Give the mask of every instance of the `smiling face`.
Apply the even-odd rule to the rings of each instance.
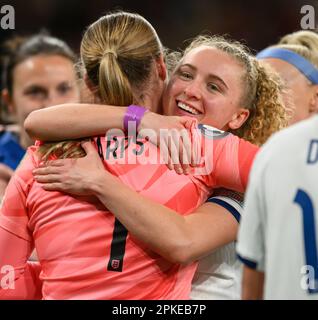
[[[232,57],[228,54],[218,49],[206,46],[201,46],[191,50],[186,54],[172,76],[163,96],[163,102],[165,114],[183,116],[193,116],[201,123],[225,130],[232,128],[232,120],[244,109],[240,105],[242,98],[243,88],[242,77],[245,71],[241,65]]]
[[[308,118],[313,115],[317,113],[317,107],[315,103],[313,103],[313,97],[314,97],[316,88],[310,82],[298,69],[289,63],[280,59],[272,58],[261,59],[262,62],[270,65],[279,75],[282,79],[285,86],[287,90],[283,97],[285,105],[294,109],[294,113],[292,118],[290,120],[290,124],[292,124]]]

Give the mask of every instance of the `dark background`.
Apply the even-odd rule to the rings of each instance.
[[[122,9],[139,13],[151,22],[156,29],[164,45],[172,49],[176,49],[183,46],[183,41],[193,37],[201,32],[207,31],[213,34],[226,34],[238,40],[242,40],[253,49],[258,50],[276,42],[284,34],[300,29],[300,23],[302,16],[300,12],[301,7],[307,4],[317,6],[318,0],[269,0],[265,1],[253,0],[238,1],[230,0],[185,0],[181,1],[171,0],[138,0],[132,1],[122,0],[0,0],[0,6],[7,4],[12,5],[15,9],[15,30],[0,30],[0,43],[12,34],[24,35],[39,31],[43,27],[49,30],[53,36],[60,37],[68,42],[74,50],[78,53],[81,36],[86,26],[108,11],[116,9]],[[316,19],[318,24],[318,11],[316,7]]]

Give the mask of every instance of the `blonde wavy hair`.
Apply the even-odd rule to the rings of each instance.
[[[274,47],[290,50],[302,56],[309,61],[318,68],[318,35],[316,32],[310,31],[301,30],[284,36],[280,40],[277,45],[271,46]]]
[[[311,31],[306,31],[302,30],[283,36],[278,43],[278,44],[270,46],[269,48],[274,48],[285,49],[294,52],[303,57],[310,62],[318,69],[318,33]],[[284,86],[285,100],[286,105],[285,106],[290,119],[292,119],[295,111],[295,107],[290,88]],[[269,64],[267,67],[270,68]]]
[[[244,71],[242,74],[242,83],[243,87],[240,105],[249,110],[250,114],[245,123],[240,128],[230,131],[234,134],[257,145],[261,145],[275,132],[287,126],[288,122],[288,116],[282,100],[281,93],[283,87],[279,77],[275,73],[265,66],[262,66],[249,52],[248,48],[239,42],[227,39],[221,36],[200,35],[193,40],[184,51],[184,56],[193,49],[202,46],[206,46],[215,48],[228,54],[232,57],[243,67]]]
[[[89,26],[83,36],[80,49],[81,55],[81,62],[87,74],[89,81],[94,89],[94,93],[104,104],[120,106],[126,106],[134,103],[139,97],[134,96],[134,92],[141,94],[151,82],[151,76],[155,60],[158,59],[163,52],[163,47],[156,32],[150,23],[141,16],[137,14],[120,11],[113,13],[107,14]],[[81,157],[85,156],[85,152],[81,146],[81,140],[63,141],[56,143],[46,143],[39,148],[39,153],[43,161],[45,161],[51,158],[68,158]]]

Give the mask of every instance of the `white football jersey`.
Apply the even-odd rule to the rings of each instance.
[[[252,170],[245,200],[244,216],[242,216],[238,238],[237,251],[241,260],[248,266],[265,272],[265,278],[264,299],[318,299],[318,271],[317,252],[318,218],[317,214],[318,206],[318,115],[273,135],[256,157]]]
[[[193,300],[229,300],[240,299],[242,274],[242,265],[236,255],[235,247],[236,243],[232,242],[214,251],[205,257],[199,260],[198,266],[192,282],[192,287],[190,297]],[[232,191],[224,189],[221,189],[207,201],[218,204],[228,210],[239,223],[243,208],[243,197],[242,195]]]

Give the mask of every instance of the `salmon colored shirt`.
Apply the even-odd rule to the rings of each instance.
[[[188,299],[191,287],[191,281],[196,268],[196,263],[183,266],[171,263],[149,249],[145,244],[131,236],[123,226],[94,196],[72,196],[57,192],[47,192],[33,179],[32,170],[38,166],[37,146],[28,149],[28,154],[10,182],[5,195],[0,214],[0,268],[5,265],[13,265],[15,272],[14,289],[0,289],[0,299],[36,299],[41,293],[43,299]],[[102,137],[95,138],[95,143],[107,169],[127,185],[141,194],[174,210],[183,215],[189,214],[204,202],[215,187],[221,186],[238,191],[245,191],[251,164],[259,148],[233,135],[224,133],[211,136],[213,130],[201,127],[203,133],[197,133],[201,148],[208,156],[203,167],[189,175],[179,175],[162,164],[148,163],[158,155],[158,149],[150,143],[143,141],[132,142],[126,137],[119,137],[115,140]],[[41,267],[40,278],[43,284],[42,289],[37,278],[40,269],[27,261],[35,246]]]

